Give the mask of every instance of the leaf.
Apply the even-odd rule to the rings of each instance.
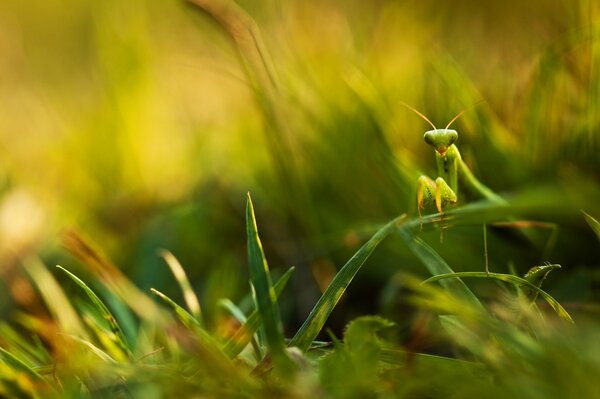
[[[587,222],[598,238],[600,241],[600,222],[596,219],[587,213],[583,211],[581,211],[583,214]]]
[[[174,301],[166,295],[159,291],[153,288],[150,288],[150,291],[157,296],[171,308],[176,314],[179,318],[182,323],[189,329],[196,327],[200,328],[202,327],[199,321],[185,309],[179,305]]]
[[[283,334],[283,330],[278,307],[277,298],[274,290],[272,284],[268,266],[258,234],[255,215],[249,192],[247,197],[246,218],[248,260],[250,271],[250,278],[256,293],[257,308],[262,318],[265,332],[267,347],[274,357],[282,359],[286,358]]]
[[[36,380],[46,382],[41,375],[36,372],[36,371],[21,360],[8,351],[1,347],[0,348],[0,360],[8,365],[13,369],[24,373]]]
[[[229,312],[240,324],[244,325],[247,321],[246,317],[240,308],[227,298],[219,300],[218,304],[219,306]],[[261,360],[263,356],[259,345],[255,335],[252,335],[250,341],[252,345],[257,362]]]
[[[181,289],[184,296],[184,299],[192,315],[202,324],[201,308],[197,297],[191,287],[190,283],[184,270],[180,263],[170,251],[165,250],[161,250],[160,255],[165,261],[171,270],[172,273],[176,279]]]
[[[454,272],[448,264],[426,243],[420,238],[414,236],[408,226],[398,229],[398,232],[409,248],[421,261],[428,270],[434,276],[444,274],[450,274]],[[453,281],[442,281],[441,283],[445,288],[467,300],[476,306],[481,310],[484,309],[482,305],[478,299],[462,280],[458,279]]]
[[[468,277],[483,278],[493,278],[532,290],[542,296],[546,301],[556,312],[563,319],[573,323],[573,320],[566,310],[551,296],[547,293],[528,281],[520,277],[508,274],[491,273],[481,272],[458,272],[456,273],[440,274],[427,279],[421,284],[425,284],[437,281],[441,281],[452,278],[464,278]]]
[[[401,215],[378,230],[352,257],[339,271],[318,301],[303,324],[290,342],[289,346],[297,346],[301,351],[306,351],[323,327],[328,318],[349,285],[364,263],[380,242],[398,228],[406,220],[406,215]]]
[[[63,332],[87,338],[87,334],[75,309],[59,284],[43,263],[37,259],[28,259],[24,265],[27,273],[37,287],[40,294],[47,306],[53,318],[58,324]]]
[[[110,311],[97,295],[84,282],[71,272],[59,265],[55,266],[61,270],[78,285],[83,289],[101,315],[108,323],[111,330],[115,335],[117,342],[123,351],[128,354],[132,354],[122,331],[115,318]]]
[[[238,355],[250,341],[252,337],[259,327],[262,320],[260,313],[255,309],[247,318],[245,324],[241,326],[231,338],[227,341],[223,347],[223,351],[231,358],[232,358]],[[276,296],[279,297],[294,271],[294,267],[290,267],[284,274],[274,285]]]

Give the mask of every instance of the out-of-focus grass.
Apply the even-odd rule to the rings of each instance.
[[[405,101],[423,112],[440,127],[459,111],[469,109],[454,125],[459,131],[459,147],[467,163],[485,184],[504,195],[514,207],[507,215],[553,223],[560,228],[551,252],[543,250],[551,229],[532,232],[533,245],[504,229],[490,229],[488,244],[491,270],[504,273],[512,264],[520,273],[544,261],[562,264],[561,277],[551,276],[545,284],[570,309],[596,314],[598,244],[580,209],[597,218],[600,214],[600,159],[598,75],[599,7],[592,0],[547,2],[461,1],[444,4],[431,0],[417,2],[371,1],[279,2],[239,1],[260,44],[258,54],[239,24],[227,33],[225,21],[182,2],[128,1],[26,3],[10,0],[0,4],[0,248],[2,283],[0,312],[10,318],[16,308],[44,312],[20,269],[34,253],[54,263],[72,262],[53,239],[65,227],[77,226],[101,245],[142,289],[154,287],[183,304],[183,297],[156,250],[168,247],[181,261],[202,304],[205,322],[226,328],[218,303],[229,296],[246,312],[253,302],[246,289],[243,199],[246,190],[253,193],[259,217],[264,214],[262,237],[273,274],[295,264],[291,293],[279,303],[287,335],[302,322],[335,273],[383,221],[405,212],[414,217],[416,177],[423,172],[435,177],[434,155],[421,139],[428,125],[400,104]],[[400,239],[383,243],[337,308],[329,325],[337,334],[353,315],[382,311],[399,323],[408,323],[397,311],[405,306],[403,292],[392,277],[399,269],[426,274]],[[480,222],[501,219],[484,212],[445,231],[442,245],[437,228],[426,228],[420,237],[456,271],[483,271],[483,242]],[[486,296],[488,285],[475,281],[473,291]],[[201,2],[210,6],[228,4],[226,0]]]

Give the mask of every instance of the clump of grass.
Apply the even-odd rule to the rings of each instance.
[[[311,397],[324,395],[335,398],[360,397],[470,396],[474,395],[536,397],[574,391],[589,395],[593,386],[586,378],[600,370],[600,363],[591,356],[600,349],[589,340],[589,328],[575,326],[569,314],[557,301],[540,288],[542,279],[555,265],[542,266],[525,277],[480,271],[456,273],[431,247],[415,235],[421,221],[403,215],[382,226],[337,273],[296,334],[289,340],[284,336],[278,302],[294,268],[274,283],[263,251],[251,200],[248,196],[246,219],[249,267],[254,306],[248,313],[225,297],[220,304],[238,322],[229,333],[203,322],[198,299],[181,266],[172,253],[162,251],[183,292],[185,307],[158,290],[152,289],[162,307],[138,290],[81,236],[71,231],[66,237],[68,247],[79,257],[91,278],[84,280],[60,265],[57,269],[69,277],[61,285],[39,262],[28,268],[31,281],[40,291],[52,318],[26,313],[18,314],[14,323],[2,323],[0,393],[10,397],[137,397],[147,395],[162,397],[195,394],[212,397]],[[315,341],[338,302],[380,241],[397,233],[433,276],[425,281],[404,274],[399,281],[424,320],[408,342],[399,341],[399,326],[379,316],[359,317],[348,325],[342,339],[334,338],[332,342]],[[485,221],[487,212],[498,205],[483,203],[451,210],[444,223],[457,223],[474,218]],[[481,300],[461,279],[471,277],[498,281],[496,299]],[[133,326],[123,327],[124,319],[116,314],[137,313]],[[151,304],[148,313],[132,302],[131,294]],[[64,295],[69,282],[80,289],[80,295]],[[538,305],[537,294],[555,310],[554,315]],[[425,227],[439,222],[439,214],[424,217]],[[572,361],[567,369],[561,365],[564,357]],[[108,306],[102,292],[114,297]],[[586,344],[591,352],[579,353]],[[428,354],[427,347],[436,348]]]

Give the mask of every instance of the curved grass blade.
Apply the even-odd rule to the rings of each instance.
[[[554,309],[558,316],[572,323],[575,323],[568,312],[550,295],[538,287],[523,278],[509,274],[491,273],[487,274],[486,272],[458,272],[454,273],[440,274],[427,279],[421,284],[425,284],[437,281],[441,281],[453,278],[465,278],[469,277],[480,278],[493,278],[519,286],[524,287],[537,293]]]
[[[5,348],[0,347],[0,360],[8,365],[13,369],[18,371],[23,372],[35,380],[47,383],[45,379],[37,372],[32,368],[11,353],[4,349]]]
[[[260,326],[262,320],[259,312],[255,309],[247,318],[245,324],[240,327],[231,338],[227,341],[223,347],[223,351],[232,359],[236,356],[244,349]],[[295,268],[291,266],[274,285],[275,294],[278,298],[287,284]]]
[[[282,325],[280,317],[276,294],[272,284],[268,266],[258,234],[257,229],[256,220],[250,194],[248,193],[247,197],[246,218],[247,240],[248,260],[249,264],[251,281],[256,293],[257,308],[262,318],[265,332],[267,346],[274,357],[282,359],[286,359],[285,348]]]
[[[596,219],[587,213],[583,211],[581,211],[583,214],[588,224],[594,232],[600,241],[600,222]]]
[[[171,270],[172,273],[176,279],[181,289],[184,296],[184,299],[191,314],[202,324],[202,316],[200,304],[198,299],[191,287],[191,286],[184,269],[174,255],[169,250],[161,250],[160,255],[165,261]]]
[[[421,261],[432,275],[449,274],[454,273],[450,266],[426,243],[420,238],[413,235],[408,226],[399,229],[398,232],[409,248]],[[441,284],[447,289],[467,300],[476,306],[481,310],[485,309],[478,299],[462,280],[459,279],[451,281],[442,281]]]
[[[306,351],[323,327],[325,323],[348,286],[351,282],[366,260],[381,241],[398,228],[407,219],[405,214],[398,217],[385,225],[376,232],[352,257],[339,271],[318,301],[303,324],[290,342],[289,346],[296,346],[302,351]]]
[[[55,266],[64,272],[71,279],[84,290],[96,308],[109,325],[111,330],[115,336],[118,344],[125,353],[132,355],[124,335],[120,327],[115,318],[110,311],[97,295],[84,282],[71,272],[59,265]]]
[[[247,323],[247,319],[241,309],[230,300],[228,298],[224,298],[219,301],[219,306],[224,309],[232,315],[242,326]],[[250,340],[254,353],[256,360],[259,361],[262,359],[263,355],[258,344],[257,337],[253,335]]]
[[[87,333],[81,322],[80,318],[60,285],[44,264],[37,258],[28,259],[24,262],[25,270],[37,288],[40,296],[42,297],[52,317],[57,323],[63,332],[87,338]]]
[[[191,314],[185,309],[179,305],[166,295],[159,291],[153,288],[150,288],[150,291],[157,296],[171,308],[176,314],[179,318],[182,323],[189,329],[191,329],[195,327],[202,328],[201,323]]]
[[[86,340],[76,336],[71,335],[67,335],[68,337],[90,349],[96,356],[102,360],[107,363],[113,364],[117,364],[117,361],[114,359],[107,353],[92,343]]]

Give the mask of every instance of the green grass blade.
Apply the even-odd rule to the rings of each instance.
[[[219,301],[219,306],[224,309],[232,315],[243,327],[247,322],[247,318],[238,306],[234,304],[230,299],[224,298]],[[252,345],[254,352],[256,360],[259,361],[262,359],[263,355],[260,349],[256,336],[252,336],[250,341]]]
[[[250,271],[250,277],[256,293],[257,308],[262,318],[265,331],[267,346],[274,357],[285,358],[285,348],[283,334],[283,330],[278,307],[277,298],[273,288],[269,271],[268,266],[258,234],[255,216],[250,194],[247,195],[246,220],[248,259]]]
[[[465,278],[469,277],[480,278],[493,278],[532,290],[534,291],[544,298],[549,305],[553,308],[560,317],[572,323],[573,323],[573,320],[567,311],[550,295],[538,287],[523,278],[514,275],[495,273],[489,273],[489,275],[485,272],[459,272],[455,273],[440,274],[427,279],[421,284],[425,284],[437,281],[442,281],[453,278]]]
[[[13,369],[26,374],[36,380],[42,381],[46,383],[42,376],[24,362],[0,346],[0,360],[8,365]]]
[[[403,227],[397,231],[409,248],[421,261],[432,275],[436,275],[454,273],[450,266],[426,243],[420,238],[414,236],[409,227]],[[443,280],[442,284],[445,288],[464,298],[483,310],[483,307],[478,299],[462,280],[457,279],[450,281]]]
[[[587,213],[583,211],[582,212],[587,222],[598,238],[600,241],[600,222],[596,219]]]
[[[231,338],[227,341],[223,347],[223,351],[231,358],[233,358],[239,354],[250,341],[254,334],[260,326],[262,320],[260,314],[256,309],[247,318],[245,324],[241,326]],[[275,295],[279,297],[294,272],[294,267],[290,267],[274,285]]]
[[[289,346],[297,346],[301,351],[306,351],[323,327],[325,323],[346,289],[362,266],[367,259],[380,242],[394,231],[404,222],[406,215],[402,215],[388,223],[377,231],[353,256],[339,271],[318,301],[303,324],[290,342]]]
[[[151,292],[157,296],[171,308],[176,314],[180,320],[187,328],[191,329],[195,327],[202,328],[201,323],[191,314],[185,309],[179,305],[166,295],[159,291],[151,287]]]
[[[130,350],[124,335],[120,327],[115,318],[110,311],[102,301],[89,286],[75,275],[66,269],[59,265],[55,266],[61,270],[71,279],[84,290],[96,308],[109,325],[110,329],[115,335],[117,343],[126,354],[131,354]]]
[[[106,363],[115,364],[118,362],[107,353],[89,341],[76,336],[68,335],[68,337],[81,344],[91,350],[95,355]]]
[[[40,295],[43,299],[49,311],[53,318],[58,324],[63,332],[87,338],[87,333],[83,326],[77,313],[60,285],[42,262],[35,258],[24,261],[25,270],[37,287]]]
[[[166,250],[161,250],[160,255],[165,261],[171,270],[172,273],[176,279],[184,295],[184,299],[191,314],[202,324],[202,316],[200,304],[198,299],[191,287],[190,283],[184,270],[180,263],[170,251]]]

